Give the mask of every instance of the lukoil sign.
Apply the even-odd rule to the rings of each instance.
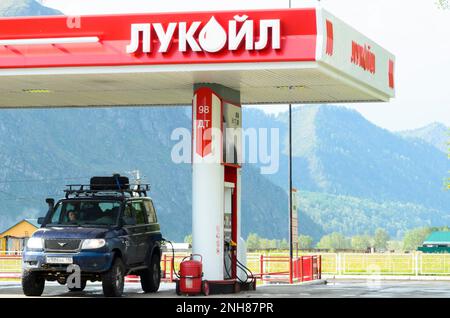
[[[257,23],[246,15],[235,15],[232,20],[228,21],[227,30],[218,22],[214,16],[211,16],[208,22],[202,27],[202,21],[195,21],[188,25],[187,22],[170,22],[165,29],[162,23],[136,23],[131,25],[131,39],[126,48],[126,53],[149,53],[153,51],[155,46],[154,35],[159,43],[158,53],[166,53],[173,42],[178,42],[178,51],[185,52],[189,49],[195,52],[202,52],[215,53],[221,51],[226,47],[229,51],[236,51],[243,44],[247,51],[256,51],[265,49],[270,41],[270,47],[275,50],[281,48],[281,40],[280,19],[261,19],[259,22],[259,34],[258,39],[256,36],[255,27]]]

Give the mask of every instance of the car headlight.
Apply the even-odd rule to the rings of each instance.
[[[28,239],[27,244],[27,248],[30,249],[43,249],[43,239],[38,237],[32,237]]]
[[[97,249],[102,247],[105,246],[106,242],[104,239],[87,239],[85,240],[84,240],[82,245],[82,249]]]

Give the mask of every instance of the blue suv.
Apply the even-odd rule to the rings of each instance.
[[[78,265],[81,273],[81,284],[68,290],[83,291],[87,281],[101,281],[104,295],[108,297],[119,297],[123,294],[125,276],[130,274],[139,275],[143,292],[156,292],[159,288],[161,275],[160,266],[162,237],[153,202],[147,195],[148,185],[130,185],[127,177],[115,175],[111,177],[92,177],[89,185],[69,185],[65,191],[66,197],[55,204],[53,199],[47,199],[49,210],[46,216],[38,220],[41,226],[27,242],[23,255],[23,266],[22,285],[24,294],[28,296],[42,296],[46,281],[56,281],[62,285],[66,284],[70,273],[68,266],[72,264]]]

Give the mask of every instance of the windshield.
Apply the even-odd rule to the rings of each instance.
[[[120,210],[121,202],[117,201],[101,201],[87,200],[85,201],[78,200],[74,201],[65,201],[59,202],[55,208],[47,225],[52,226],[90,226],[108,226],[117,224],[117,222]]]

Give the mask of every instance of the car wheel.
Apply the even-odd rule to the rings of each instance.
[[[41,276],[34,272],[28,271],[24,271],[22,277],[22,287],[24,295],[29,296],[41,296],[44,290],[45,286],[45,279]]]
[[[141,283],[142,288],[145,293],[153,293],[158,291],[160,284],[161,277],[160,262],[160,257],[156,254],[152,255],[150,264],[148,269],[144,270],[140,273]]]
[[[80,292],[84,290],[86,286],[87,282],[86,280],[81,280],[81,284],[80,288],[68,288],[70,292]]]
[[[176,282],[176,294],[179,296],[181,296],[180,286],[180,282],[178,279]]]
[[[111,269],[102,275],[102,282],[103,292],[106,297],[118,297],[122,296],[124,287],[125,277],[125,266],[120,258],[116,258],[113,263]]]
[[[209,285],[207,281],[203,281],[202,284],[202,291],[205,296],[208,296],[210,293]]]

